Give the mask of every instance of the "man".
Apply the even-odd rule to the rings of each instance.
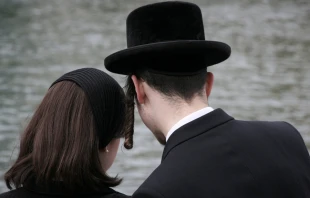
[[[141,119],[157,138],[159,142],[165,145],[161,163],[133,195],[134,198],[204,198],[208,197],[217,198],[229,197],[244,198],[256,197],[275,198],[310,198],[310,157],[301,135],[292,125],[283,122],[244,121],[236,120],[221,109],[214,109],[208,106],[208,100],[213,84],[213,74],[205,71],[207,67],[222,62],[230,56],[230,47],[226,44],[219,42],[205,40],[203,23],[200,8],[194,4],[182,2],[164,2],[143,6],[130,13],[127,19],[127,35],[128,49],[115,53],[105,59],[106,68],[112,72],[128,75],[128,95],[131,100],[135,98]]]

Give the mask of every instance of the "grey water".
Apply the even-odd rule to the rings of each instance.
[[[148,0],[4,0],[0,0],[0,176],[0,192],[7,191],[2,176],[12,163],[18,153],[18,146],[20,135],[49,86],[57,78],[64,73],[82,67],[93,67],[105,70],[103,62],[105,57],[111,53],[126,47],[125,21],[128,13],[133,9],[142,5],[159,1]],[[306,0],[207,0],[191,0],[202,8],[205,27],[206,39],[227,42],[232,48],[232,54],[228,61],[209,68],[215,74],[215,82],[209,104],[214,108],[221,108],[237,119],[252,120],[283,120],[291,123],[300,131],[309,149],[310,147],[310,13],[310,1]],[[131,194],[159,164],[163,147],[159,145],[151,133],[143,124],[137,114],[136,118],[135,147],[130,151],[120,148],[117,158],[109,174],[114,175],[118,174],[125,179],[122,184],[116,189],[124,193]],[[125,77],[111,73],[123,86]]]

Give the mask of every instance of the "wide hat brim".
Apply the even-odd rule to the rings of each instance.
[[[227,59],[231,53],[231,48],[226,44],[218,41],[196,40],[181,40],[177,41],[160,42],[142,45],[129,48],[119,51],[108,56],[104,61],[105,66],[108,71],[115,73],[128,75],[133,73],[138,70],[145,69],[164,74],[179,75],[189,75],[205,69],[205,68],[219,63]]]

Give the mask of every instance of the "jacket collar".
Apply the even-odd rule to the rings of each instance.
[[[215,109],[215,110],[203,116],[184,125],[175,131],[168,140],[164,149],[162,157],[162,161],[164,160],[172,149],[186,141],[210,130],[229,121],[234,119],[234,118],[225,113],[222,109]]]

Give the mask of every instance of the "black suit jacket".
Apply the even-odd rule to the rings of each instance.
[[[222,109],[217,109],[212,112],[201,117],[183,126],[174,132],[169,139],[164,149],[161,164],[139,188],[134,194],[132,198],[252,198],[256,197],[271,198],[310,198],[310,157],[304,142],[299,132],[288,123],[282,122],[238,121],[227,115]]]

